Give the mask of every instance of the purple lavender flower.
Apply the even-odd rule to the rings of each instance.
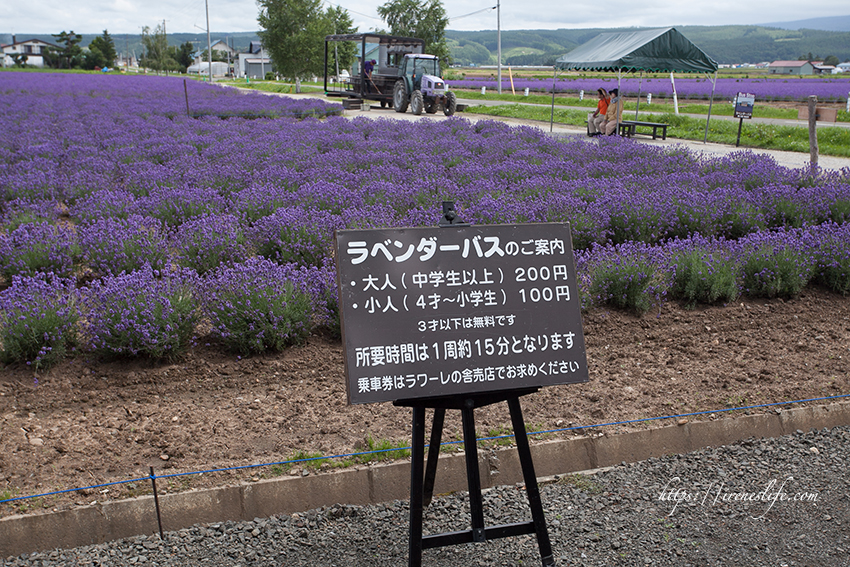
[[[311,293],[315,288],[315,268],[297,267],[293,264],[281,265],[266,259],[254,257],[241,264],[230,266],[223,265],[205,278],[200,287],[204,308],[211,321],[213,334],[221,339],[229,350],[244,355],[272,350],[280,350],[289,345],[301,342],[307,335],[310,329],[313,303]]]
[[[173,273],[161,273],[146,265],[139,270],[94,281],[89,287],[82,290],[83,303],[85,307],[85,334],[88,340],[88,347],[98,353],[107,356],[143,356],[155,359],[173,358],[182,354],[192,343],[199,314],[195,294],[197,276],[191,269]]]
[[[249,256],[241,222],[234,216],[229,214],[211,214],[197,217],[180,225],[175,232],[172,240],[176,253],[176,260],[182,266],[192,268],[202,275],[222,264],[239,263]]]
[[[37,370],[46,369],[61,361],[68,351],[73,349],[77,342],[76,325],[79,318],[77,295],[73,280],[59,278],[51,274],[37,273],[32,276],[13,276],[11,286],[0,293],[0,360],[6,363],[13,362],[30,364]]]
[[[0,234],[0,273],[9,278],[15,275],[29,275],[39,272],[50,272],[62,277],[69,277],[73,271],[74,259],[79,253],[73,230],[64,225],[54,225],[47,222],[24,223],[7,234]]]
[[[83,260],[89,268],[98,274],[109,274],[116,275],[122,272],[132,272],[146,265],[158,271],[165,269],[170,261],[163,223],[157,219],[132,214],[127,219],[115,218],[106,218],[78,227],[78,237]]]

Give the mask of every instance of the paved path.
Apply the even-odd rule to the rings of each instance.
[[[633,139],[642,143],[657,145],[678,145],[685,146],[692,150],[711,155],[724,155],[744,151],[750,151],[771,156],[780,165],[791,168],[810,167],[810,155],[806,153],[754,148],[736,147],[732,145],[679,139],[656,140],[638,135]],[[555,124],[550,127],[549,122],[544,122],[492,116],[460,113],[457,115],[473,122],[484,120],[496,120],[510,124],[535,127],[559,136],[586,136],[586,129],[582,126]],[[345,110],[343,115],[350,118],[357,116],[411,121],[418,120],[436,120],[447,119],[442,113],[430,115],[415,116],[411,112],[397,113],[391,108],[382,108],[377,104],[372,104],[369,110]],[[820,155],[817,163],[822,169],[831,170],[850,169],[850,158]],[[321,93],[284,94],[255,91],[267,94],[297,98],[325,98]],[[755,118],[752,120],[773,123],[791,123],[795,126],[806,127],[806,121]],[[459,104],[473,105],[485,103],[492,105],[516,103],[503,101],[483,101],[468,99],[458,99]],[[588,112],[588,108],[569,107]],[[838,123],[843,127],[850,127],[850,123]],[[332,98],[329,102],[338,102],[339,98]]]
[[[647,144],[672,146],[677,145],[685,146],[692,150],[712,155],[724,155],[744,151],[750,151],[771,156],[780,165],[791,168],[809,167],[810,157],[808,153],[794,152],[766,149],[737,147],[733,145],[680,139],[654,140],[648,137],[636,136],[634,140]],[[397,113],[390,108],[382,109],[377,105],[373,105],[369,111],[353,110],[344,111],[344,115],[348,117],[360,116],[412,121],[425,119],[438,120],[447,118],[440,113],[424,116],[416,116],[409,112],[403,114]],[[536,127],[549,132],[550,124],[545,122],[481,115],[459,113],[458,115],[473,122],[481,120],[496,120],[519,126],[519,125]],[[817,163],[821,168],[831,170],[850,169],[850,158],[820,155]],[[569,135],[586,137],[585,127],[555,123],[551,128],[553,135],[565,136]],[[479,101],[467,100],[459,100],[465,104],[473,104]]]

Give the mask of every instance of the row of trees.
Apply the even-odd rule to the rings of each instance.
[[[258,0],[259,9],[258,22],[261,28],[260,35],[264,46],[269,53],[276,70],[281,76],[292,80],[324,75],[324,37],[333,34],[349,34],[357,31],[349,14],[343,7],[332,7],[322,10],[322,0]],[[451,55],[445,36],[445,31],[448,21],[441,0],[389,0],[377,9],[379,16],[389,25],[389,30],[373,30],[377,33],[422,38],[426,43],[426,51],[439,57],[449,64]],[[338,47],[328,64],[333,68],[349,68],[355,59],[356,46],[346,43]]]
[[[59,48],[47,48],[43,55],[44,63],[47,67],[58,69],[85,69],[92,70],[96,68],[112,67],[117,57],[114,41],[106,29],[102,35],[94,38],[86,51],[80,46],[83,37],[73,31],[67,32],[63,30],[60,34],[52,34]]]
[[[58,34],[52,34],[56,41],[58,48],[48,48],[43,55],[45,66],[57,69],[83,69],[92,70],[98,68],[113,67],[118,57],[113,38],[106,29],[101,36],[94,38],[85,50],[81,45],[82,36],[72,31],[68,32],[64,31]],[[145,50],[140,62],[142,66],[161,71],[184,72],[193,62],[194,47],[191,42],[186,42],[178,47],[168,45],[167,37],[163,26],[159,25],[152,31],[148,26],[142,29],[142,40]],[[25,65],[26,61],[22,56],[20,66]]]
[[[145,51],[140,60],[140,65],[156,71],[171,72],[186,72],[187,68],[193,63],[193,53],[195,49],[191,42],[185,42],[178,47],[169,45],[164,25],[157,25],[153,31],[147,26],[142,28],[142,41]]]

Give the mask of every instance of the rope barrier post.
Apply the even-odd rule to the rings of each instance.
[[[153,467],[151,465],[150,470],[150,477],[152,485],[157,519],[160,537],[163,542],[165,540],[163,530],[161,518],[161,514],[156,485],[156,478]]]

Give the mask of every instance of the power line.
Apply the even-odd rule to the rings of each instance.
[[[449,21],[452,21],[479,14],[485,12],[497,9],[496,5],[491,7],[485,8],[474,12],[459,16],[449,18]]]

